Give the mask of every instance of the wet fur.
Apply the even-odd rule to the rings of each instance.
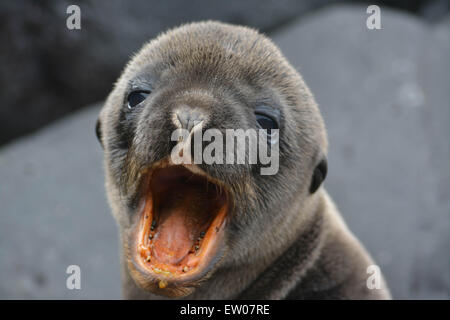
[[[346,227],[332,201],[322,187],[311,194],[309,189],[314,169],[326,157],[327,139],[322,118],[312,95],[303,80],[269,39],[252,29],[215,22],[203,22],[185,25],[167,32],[145,45],[129,62],[108,98],[99,116],[99,130],[105,156],[106,186],[109,201],[118,226],[122,245],[123,293],[126,298],[145,299],[163,298],[138,287],[130,275],[128,241],[136,215],[142,177],[148,165],[169,155],[173,145],[170,141],[170,134],[175,128],[170,120],[173,109],[183,104],[200,108],[209,115],[207,128],[257,128],[253,108],[258,104],[264,103],[280,110],[282,115],[280,130],[280,170],[275,176],[262,176],[254,165],[223,165],[201,166],[208,174],[225,182],[233,193],[235,205],[227,234],[225,252],[208,276],[186,293],[188,299],[231,299],[235,298],[276,299],[351,299],[389,298],[389,293],[384,282],[382,290],[368,290],[366,267],[374,263],[364,249]],[[141,79],[137,83],[150,84],[152,92],[141,109],[124,114],[126,97],[135,78]]]

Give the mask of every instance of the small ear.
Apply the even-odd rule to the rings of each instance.
[[[98,118],[96,122],[95,130],[97,138],[100,143],[103,149],[102,135],[102,131],[100,118]]]
[[[327,161],[325,157],[316,167],[314,170],[310,187],[309,191],[312,193],[316,192],[317,190],[325,179],[325,178],[327,174]]]

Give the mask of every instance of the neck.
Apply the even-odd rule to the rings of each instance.
[[[301,269],[306,272],[309,267],[317,258],[320,241],[323,232],[323,207],[326,194],[325,190],[321,190],[307,202],[296,202],[282,215],[277,223],[277,228],[267,235],[262,237],[264,241],[255,241],[250,251],[246,252],[245,258],[228,265],[217,270],[213,277],[203,286],[190,295],[187,299],[273,299],[288,293],[290,283],[295,282],[288,280],[288,271]],[[281,277],[287,281],[280,282]],[[297,272],[294,277],[299,277]]]

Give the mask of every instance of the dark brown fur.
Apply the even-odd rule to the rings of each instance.
[[[322,118],[312,95],[303,80],[269,39],[252,29],[215,22],[203,22],[185,25],[170,31],[149,42],[128,64],[108,98],[99,118],[101,137],[105,152],[106,187],[113,214],[119,226],[122,248],[124,296],[128,298],[160,298],[136,285],[127,266],[129,239],[134,221],[141,177],[149,165],[169,155],[171,150],[170,135],[175,128],[171,120],[173,110],[182,104],[199,108],[208,115],[207,128],[254,128],[256,124],[253,109],[258,104],[265,103],[281,111],[282,117],[280,129],[280,170],[275,176],[262,176],[249,165],[201,166],[209,175],[225,182],[230,188],[236,205],[227,233],[224,254],[211,271],[186,296],[190,299],[246,298],[295,299],[319,298],[344,299],[368,299],[389,298],[389,292],[383,281],[382,289],[369,290],[366,285],[368,275],[366,270],[373,262],[365,250],[346,227],[332,201],[322,187],[311,195],[309,189],[315,167],[326,157],[327,143],[326,133]],[[125,111],[125,99],[132,85],[151,86],[152,93],[140,109],[130,114]]]

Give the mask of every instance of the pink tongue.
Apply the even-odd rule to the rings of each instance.
[[[189,222],[185,214],[181,210],[181,208],[175,208],[161,223],[158,227],[154,242],[153,253],[158,260],[164,263],[177,264],[187,255],[193,244],[194,237],[188,229]]]

